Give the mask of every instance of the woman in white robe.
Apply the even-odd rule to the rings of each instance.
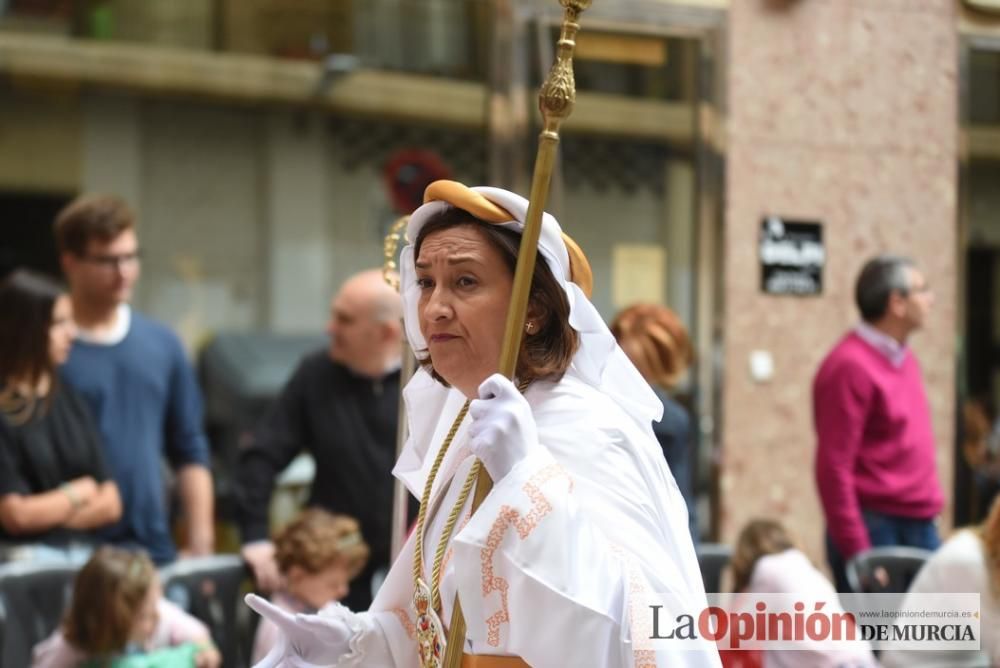
[[[404,391],[411,434],[394,472],[419,499],[450,427],[467,399],[472,402],[432,480],[419,565],[413,566],[418,531],[411,536],[368,612],[355,613],[334,605],[315,615],[290,615],[251,595],[249,605],[284,629],[285,637],[260,666],[421,666],[416,638],[419,623],[413,603],[417,570],[424,582],[431,581],[433,561],[449,516],[454,513],[458,525],[443,541],[438,618],[447,626],[457,592],[467,625],[464,665],[476,665],[475,657],[501,657],[501,666],[719,666],[718,654],[712,641],[647,644],[653,611],[643,605],[643,594],[659,594],[667,606],[661,620],[685,613],[696,617],[706,606],[703,586],[688,528],[685,504],[650,428],[663,407],[620,349],[578,283],[587,283],[589,268],[580,250],[564,238],[554,218],[544,215],[535,285],[546,268],[564,306],[529,300],[525,346],[551,326],[569,331],[575,344],[559,369],[522,384],[523,396],[511,381],[495,374],[513,273],[513,260],[483,230],[491,224],[521,234],[528,201],[495,187],[470,189],[450,181],[430,185],[423,205],[411,217],[401,261],[401,282],[408,339],[425,364]],[[477,456],[496,483],[479,510],[470,517],[471,497],[455,505]],[[442,226],[439,219],[456,213],[464,222]],[[533,376],[519,364],[518,378]]]

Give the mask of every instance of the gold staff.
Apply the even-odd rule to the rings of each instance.
[[[521,343],[531,283],[535,265],[543,215],[558,148],[560,124],[571,114],[575,100],[575,84],[572,65],[572,59],[580,14],[591,6],[592,0],[558,0],[564,9],[561,32],[557,45],[557,58],[540,90],[539,105],[543,120],[543,128],[540,135],[526,217],[506,320],[499,372],[513,379]],[[459,599],[456,593],[451,621],[444,664],[445,668],[460,668],[465,642],[466,626]],[[480,467],[472,508],[475,512],[492,487],[492,481],[484,467]]]
[[[395,479],[394,486],[392,517],[390,528],[390,563],[394,562],[406,540],[408,499],[410,495],[401,480]],[[402,395],[402,390],[415,372],[416,361],[405,334],[402,338],[402,364],[399,383],[400,393],[398,405],[397,447],[395,461],[399,459],[407,437],[407,427],[405,405]],[[400,290],[398,267],[395,260],[398,247],[409,220],[409,216],[402,216],[394,223],[384,239],[383,278],[389,286],[398,291]]]

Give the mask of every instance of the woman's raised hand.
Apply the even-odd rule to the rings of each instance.
[[[502,374],[493,374],[479,386],[479,399],[471,402],[469,412],[473,419],[470,431],[472,452],[479,458],[494,481],[501,480],[521,461],[539,447],[536,427],[530,406],[515,385]]]
[[[289,666],[299,668],[335,665],[350,649],[350,641],[354,633],[342,615],[353,615],[344,607],[341,616],[321,614],[292,614],[253,594],[248,594],[245,599],[247,605],[263,617],[275,624],[281,632],[279,641],[265,657],[253,668],[273,668]]]

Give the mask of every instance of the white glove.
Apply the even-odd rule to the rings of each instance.
[[[342,605],[325,607],[319,614],[290,613],[253,594],[248,594],[245,599],[247,605],[262,616],[275,624],[281,632],[279,641],[264,658],[253,668],[276,668],[280,667],[313,668],[337,664],[351,649],[350,642],[355,633],[346,619],[354,614]]]
[[[516,465],[539,447],[536,426],[529,404],[512,382],[501,374],[493,374],[479,386],[479,399],[471,402],[469,412],[473,419],[470,431],[470,449],[480,459],[493,480],[498,481],[505,477]]]

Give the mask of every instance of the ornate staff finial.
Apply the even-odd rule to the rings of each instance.
[[[559,0],[565,10],[557,47],[556,60],[551,67],[548,77],[541,87],[539,95],[539,105],[543,118],[543,133],[553,132],[558,140],[558,125],[571,114],[575,101],[575,81],[572,64],[573,53],[576,45],[575,39],[580,27],[578,21],[580,14],[591,6],[591,0]]]

